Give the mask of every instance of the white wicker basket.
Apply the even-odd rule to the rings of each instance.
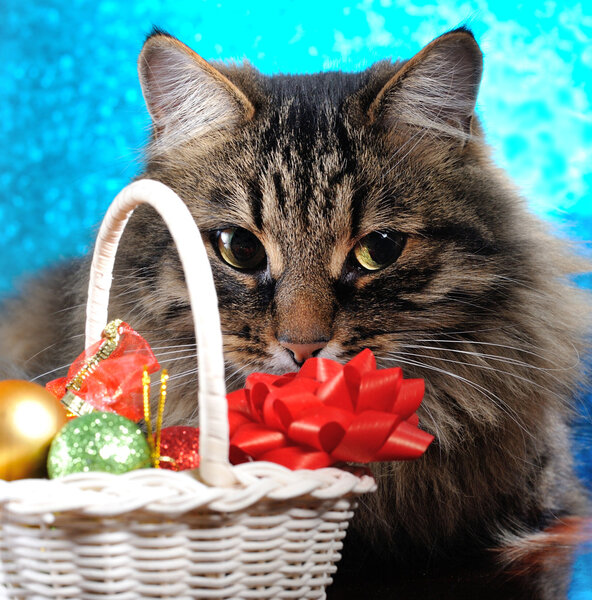
[[[186,206],[174,192],[158,182],[142,180],[125,187],[110,206],[98,236],[92,267],[87,313],[86,346],[98,340],[106,323],[111,276],[119,239],[133,210],[144,201],[154,207],[165,220],[178,247],[185,272],[195,324],[199,355],[200,466],[199,481],[189,474],[148,468],[123,475],[92,473],[69,476],[60,480],[25,480],[0,483],[0,555],[3,598],[103,600],[140,600],[152,598],[294,599],[323,598],[342,548],[342,541],[358,495],[375,489],[373,478],[334,468],[294,471],[263,461],[231,466],[228,461],[228,427],[221,334],[213,280],[201,236]]]

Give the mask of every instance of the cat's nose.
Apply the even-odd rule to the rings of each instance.
[[[279,340],[281,345],[291,353],[296,363],[300,366],[309,358],[317,355],[319,351],[327,345],[327,341],[320,340],[310,343],[295,343]]]

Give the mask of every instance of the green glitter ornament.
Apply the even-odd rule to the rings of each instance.
[[[116,474],[124,473],[132,470],[151,466],[151,450],[142,430],[132,421],[115,413],[95,412],[74,419],[65,425],[54,439],[50,448],[47,465],[50,478],[59,478],[73,473],[98,471]]]

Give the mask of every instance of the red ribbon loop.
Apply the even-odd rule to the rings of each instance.
[[[418,428],[418,419],[415,413],[421,402],[424,391],[423,380],[415,379],[405,380],[400,368],[377,370],[375,358],[369,349],[363,351],[345,365],[328,359],[314,358],[307,360],[299,372],[280,376],[253,374],[247,378],[246,389],[228,394],[231,453],[231,461],[264,460],[278,463],[293,469],[318,468],[344,461],[362,463],[377,461],[407,460],[420,457],[434,438]]]

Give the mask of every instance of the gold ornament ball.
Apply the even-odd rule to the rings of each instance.
[[[59,401],[41,385],[21,380],[0,380],[0,479],[11,480],[44,476],[46,472],[46,461],[50,443],[54,437],[67,422],[66,412]]]

